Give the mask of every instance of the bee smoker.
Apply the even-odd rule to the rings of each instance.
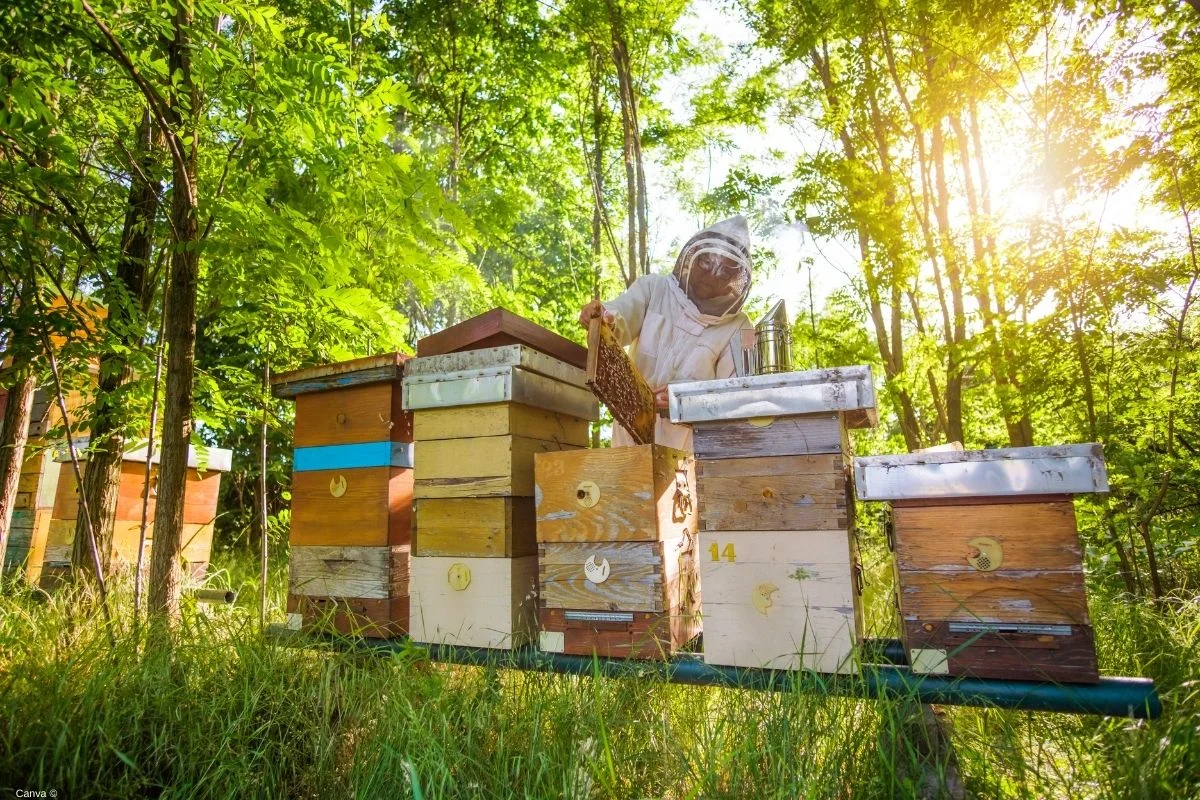
[[[784,301],[780,299],[773,304],[768,312],[756,323],[753,347],[743,348],[743,364],[746,374],[766,374],[784,372],[792,370],[791,353],[791,330],[787,315]]]

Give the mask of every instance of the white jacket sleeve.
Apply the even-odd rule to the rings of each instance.
[[[604,303],[604,309],[614,315],[614,332],[622,346],[628,346],[639,335],[650,299],[654,282],[663,277],[656,275],[641,276],[623,293],[613,300]]]

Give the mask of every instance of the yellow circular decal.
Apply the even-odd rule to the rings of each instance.
[[[332,496],[336,498],[342,497],[346,492],[348,484],[345,476],[340,474],[330,479],[329,490]]]
[[[471,572],[468,566],[460,562],[451,565],[448,571],[447,576],[448,584],[456,591],[463,591],[468,587],[471,581]]]
[[[759,417],[752,417],[747,419],[748,424],[755,427],[767,427],[771,425],[776,417],[772,416],[761,416]]]

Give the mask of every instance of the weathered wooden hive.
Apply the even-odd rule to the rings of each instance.
[[[202,580],[209,565],[220,491],[221,475],[231,469],[232,451],[227,449],[189,447],[185,488],[181,555],[185,570],[193,579]],[[122,460],[112,541],[111,563],[114,570],[132,570],[137,566],[143,504],[147,510],[147,534],[143,567],[148,569],[150,549],[153,540],[158,468],[161,454],[156,450],[151,465],[149,489],[146,483],[147,447],[142,447],[125,453]],[[66,443],[58,443],[52,451],[52,456],[57,465],[56,489],[41,571],[41,581],[50,586],[70,565],[80,507],[78,486]],[[75,440],[81,470],[86,472],[86,440]]]
[[[505,649],[528,643],[536,629],[537,559],[533,502],[535,454],[582,447],[588,442],[589,420],[598,419],[598,405],[584,384],[585,349],[504,310],[495,310],[422,340],[417,346],[420,357],[409,362],[404,385],[404,408],[413,413],[415,438],[415,531],[412,587],[411,634],[414,641]]]
[[[693,425],[699,504],[700,537],[699,558],[703,592],[704,658],[710,664],[847,673],[856,669],[854,654],[861,637],[861,573],[858,565],[847,429],[875,425],[875,397],[870,370],[863,366],[675,384],[669,387],[671,420]]]
[[[60,473],[60,463],[54,459],[55,449],[52,441],[45,438],[49,432],[63,424],[54,393],[42,388],[36,390],[33,398],[27,442],[4,557],[3,574],[8,580],[21,576],[30,583],[38,584],[45,558]],[[69,415],[73,420],[85,399],[79,391],[69,391],[64,397]],[[0,388],[0,420],[7,402],[7,393]]]
[[[1100,444],[1015,448],[983,451],[931,452],[861,458],[855,462],[859,499],[891,503],[891,542],[894,547],[902,637],[914,672],[988,678],[1096,682],[1098,677],[1094,639],[1087,608],[1081,550],[1072,499],[1075,494],[1107,492],[1107,478]]]
[[[405,634],[408,624],[412,490],[412,423],[401,404],[401,382],[408,359],[405,354],[391,353],[282,373],[271,382],[274,396],[296,399],[288,619],[292,628],[323,628],[381,638]]]
[[[697,567],[695,464],[691,454],[658,445],[645,445],[539,454],[536,458],[536,505],[540,576],[540,647],[544,651],[610,657],[666,658],[694,638],[699,631],[700,588]]]

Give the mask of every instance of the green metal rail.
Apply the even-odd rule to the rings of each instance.
[[[301,645],[324,644],[366,652],[394,652],[418,647],[427,650],[431,662],[504,668],[570,675],[647,678],[682,684],[774,691],[797,691],[858,698],[907,697],[926,704],[957,705],[1151,719],[1161,716],[1162,705],[1152,680],[1141,678],[1103,677],[1098,684],[1062,684],[913,674],[906,666],[895,664],[864,664],[858,674],[833,675],[810,672],[727,667],[707,664],[696,654],[680,654],[667,661],[613,659],[545,653],[536,649],[498,650],[438,645],[416,645],[406,639],[389,640],[316,636],[289,630],[281,625],[271,625],[266,634],[278,642]],[[904,652],[892,641],[883,641],[866,650],[880,660],[902,660]]]

